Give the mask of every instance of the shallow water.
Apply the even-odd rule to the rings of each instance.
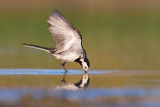
[[[47,107],[54,106],[94,106],[110,106],[125,107],[130,106],[151,107],[149,106],[160,107],[160,71],[130,71],[108,70],[89,70],[88,74],[90,81],[88,88],[83,90],[75,90],[77,91],[69,90],[58,90],[56,86],[61,86],[61,82],[63,75],[64,70],[58,69],[0,69],[0,106],[17,106],[15,107],[24,106],[43,106]],[[80,70],[69,70],[66,76],[66,83],[75,83],[80,81],[84,72]]]

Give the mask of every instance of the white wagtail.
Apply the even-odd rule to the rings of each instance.
[[[62,85],[61,86],[57,86],[57,89],[71,90],[74,90],[85,89],[89,86],[90,80],[90,79],[87,73],[85,72],[82,77],[82,78],[79,82],[75,83],[66,83],[65,79],[66,73],[65,71],[62,81],[61,79]]]
[[[73,26],[58,10],[54,10],[51,15],[47,21],[49,25],[48,29],[49,29],[52,34],[53,37],[56,42],[56,48],[48,48],[40,46],[30,44],[26,43],[23,43],[24,46],[28,46],[29,47],[38,49],[46,51],[54,56],[58,59],[61,59],[62,61],[61,65],[62,65],[66,72],[67,72],[67,69],[65,67],[66,62],[76,62],[80,64],[86,73],[89,67],[90,67],[90,63],[87,57],[87,54],[85,50],[82,45],[82,36],[78,29]]]

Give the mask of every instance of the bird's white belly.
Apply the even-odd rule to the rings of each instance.
[[[66,84],[68,85],[58,86],[55,88],[58,90],[79,90],[81,88],[79,88],[73,84]]]
[[[60,59],[64,61],[72,62],[80,56],[76,53],[74,52],[71,53],[65,53],[54,55],[57,59]]]

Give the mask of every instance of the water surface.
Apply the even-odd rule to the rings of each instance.
[[[131,71],[109,70],[89,70],[88,74],[90,78],[90,83],[87,89],[74,91],[70,90],[57,90],[56,86],[61,86],[61,80],[63,77],[64,70],[60,69],[0,69],[0,105],[11,106],[40,106],[45,105],[46,107],[55,106],[63,106],[67,104],[69,106],[109,106],[125,107],[130,106],[148,107],[152,106],[156,107],[160,106],[160,84],[160,71]],[[82,77],[84,71],[80,70],[67,70],[69,71],[66,76],[67,83],[75,83],[79,81]]]

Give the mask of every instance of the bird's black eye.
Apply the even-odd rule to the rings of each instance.
[[[84,68],[87,69],[87,67]]]

